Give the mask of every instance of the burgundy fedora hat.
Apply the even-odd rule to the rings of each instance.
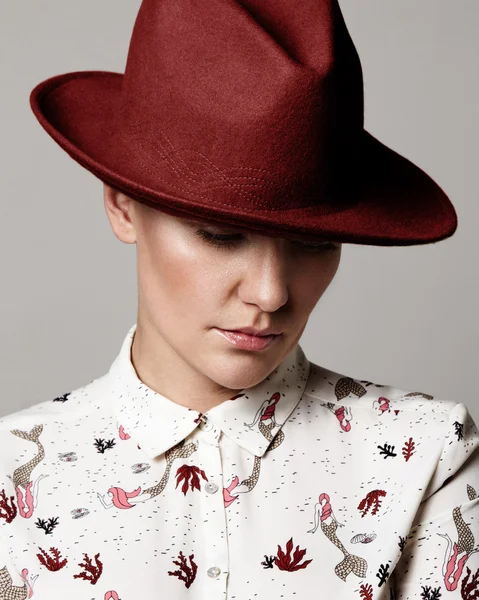
[[[412,245],[436,242],[454,235],[458,219],[452,203],[436,182],[421,169],[364,130],[363,76],[360,61],[337,0],[143,0],[134,24],[124,73],[105,71],[78,71],[53,76],[35,86],[30,95],[30,106],[43,128],[72,158],[104,182],[139,201],[169,213],[247,227],[266,234],[308,239],[331,239],[339,242],[385,246]]]

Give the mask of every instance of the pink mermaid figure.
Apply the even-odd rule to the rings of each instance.
[[[116,591],[110,590],[112,591],[108,591],[105,593],[104,600],[120,600],[118,595]]]
[[[315,533],[320,523],[321,522],[327,520],[330,516],[334,519],[338,526],[343,527],[344,525],[337,520],[332,509],[330,502],[330,498],[327,493],[320,494],[318,499],[318,503],[316,503],[314,508],[315,512],[314,517],[314,527],[310,530],[308,530],[308,533]]]
[[[339,406],[333,403],[329,402],[325,405],[336,417],[340,423],[340,426],[343,431],[349,432],[351,429],[351,423],[352,415],[350,407]]]
[[[15,429],[10,432],[20,438],[36,443],[38,450],[37,454],[28,462],[15,470],[12,477],[8,475],[15,488],[19,513],[23,518],[30,518],[34,510],[38,503],[38,485],[40,480],[48,475],[41,474],[36,479],[32,479],[32,471],[43,459],[45,455],[43,446],[38,439],[43,430],[43,425],[36,425],[28,432]]]
[[[272,451],[278,447],[285,439],[284,431],[281,429],[273,436],[272,431],[277,425],[275,418],[275,408],[280,399],[280,392],[274,392],[270,398],[265,400],[258,409],[252,423],[244,423],[245,426],[251,428],[258,422],[258,429],[262,434],[270,443],[267,451]],[[240,482],[237,475],[234,476],[231,482],[228,486],[223,488],[223,497],[225,507],[229,506],[242,493],[249,493],[256,485],[259,479],[261,466],[261,458],[255,455],[251,474]]]
[[[119,487],[110,487],[107,493],[103,495],[97,492],[97,495],[105,509],[114,506],[118,508],[125,509],[132,508],[137,503],[147,500],[147,496],[138,497],[141,491],[141,486],[130,492],[128,492]]]
[[[33,586],[38,576],[38,574],[34,576],[29,575],[28,569],[24,568],[21,572],[21,577],[24,582],[23,587],[14,586],[12,578],[7,568],[3,567],[0,571],[0,598],[7,600],[25,600],[30,598],[34,595]]]
[[[378,399],[373,402],[373,408],[377,408],[377,409],[382,415],[386,412],[390,412],[390,401],[388,398],[384,397],[379,397]]]
[[[344,525],[338,522],[333,512],[329,495],[322,492],[319,496],[319,502],[315,504],[314,527],[307,532],[314,534],[319,526],[326,537],[343,553],[344,557],[342,561],[335,566],[335,574],[344,581],[351,572],[361,578],[365,578],[367,571],[367,561],[363,558],[349,553],[336,535],[336,531],[338,527],[343,527]]]
[[[35,582],[39,575],[29,575],[29,572],[27,568],[23,568],[21,572],[21,576],[24,581],[27,588],[27,594],[28,592],[27,598],[31,598],[32,597],[34,593],[33,586]]]
[[[119,435],[120,439],[125,440],[129,439],[131,436],[124,430],[123,425],[120,425],[119,428]]]
[[[276,405],[280,399],[280,395],[277,391],[271,395],[271,398],[265,400],[258,409],[255,415],[254,419],[252,423],[244,423],[245,426],[251,428],[260,420],[258,427],[263,433],[261,425],[263,425],[264,421],[271,420],[272,426],[267,429],[271,430],[276,425],[275,416],[275,411]],[[266,434],[265,437],[269,437]]]
[[[225,488],[223,488],[223,492],[224,506],[227,507],[233,503],[238,497],[238,495],[233,495],[231,492],[238,486],[239,482],[239,477],[236,475],[232,480],[230,484]],[[241,490],[238,491],[241,492]]]
[[[198,442],[191,442],[186,444],[184,439],[165,452],[166,467],[162,477],[157,483],[150,487],[142,490],[141,485],[130,493],[121,488],[113,486],[103,495],[97,492],[97,496],[105,509],[114,506],[121,509],[132,508],[135,504],[149,500],[161,494],[166,486],[170,476],[173,462],[177,459],[186,459],[196,451],[198,446]]]
[[[459,507],[455,507],[452,512],[458,536],[458,541],[453,543],[448,534],[437,533],[447,540],[447,546],[442,571],[444,578],[444,583],[447,590],[452,591],[456,589],[460,578],[467,560],[474,553],[479,551],[479,547],[474,549],[475,543],[474,536],[469,526],[464,521]]]

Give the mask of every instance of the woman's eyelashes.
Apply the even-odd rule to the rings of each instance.
[[[212,233],[203,229],[199,229],[195,231],[195,235],[197,235],[207,243],[215,247],[225,249],[237,246],[246,238],[243,234],[222,234]],[[339,248],[338,244],[329,241],[317,242],[293,240],[292,243],[306,250],[313,251],[320,251],[335,250]]]

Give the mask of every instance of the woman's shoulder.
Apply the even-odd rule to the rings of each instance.
[[[102,376],[67,392],[56,395],[50,398],[38,400],[28,406],[0,417],[0,438],[15,429],[27,430],[38,424],[66,422],[78,419],[84,415],[96,410],[104,404],[106,377]]]
[[[326,368],[310,361],[310,370],[304,393],[323,402],[366,408],[375,409],[379,406],[384,410],[393,406],[398,410],[407,410],[419,412],[438,412],[449,413],[457,403],[465,400],[458,398],[446,398],[426,390],[413,389],[389,382],[376,382],[363,375],[341,372]]]
[[[12,488],[12,482],[16,489],[21,482],[27,483],[31,472],[38,465],[47,461],[49,465],[54,465],[58,460],[65,461],[76,460],[71,448],[84,444],[94,444],[96,438],[102,438],[102,431],[116,425],[109,404],[106,378],[102,376],[70,391],[35,403],[30,406],[3,416],[0,420],[0,498]]]
[[[461,397],[444,398],[422,390],[409,389],[391,384],[373,382],[368,379],[331,370],[312,363],[304,394],[327,410],[326,415],[333,414],[340,422],[344,432],[359,443],[371,436],[378,440],[383,439],[394,448],[401,448],[402,454],[407,457],[417,450],[420,454],[435,457],[437,461],[428,494],[432,494],[449,478],[467,463],[470,468],[466,471],[479,473],[479,427],[470,410],[470,399]],[[307,402],[308,409],[311,413],[311,402]],[[335,422],[328,420],[327,427]]]

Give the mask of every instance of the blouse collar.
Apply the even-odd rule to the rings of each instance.
[[[128,332],[108,373],[112,401],[120,429],[120,434],[131,436],[150,459],[162,454],[183,440],[201,423],[202,415],[198,411],[182,406],[150,388],[140,380],[131,360],[131,348],[137,324],[133,324]],[[268,438],[274,437],[289,417],[301,398],[307,383],[311,365],[300,345],[298,343],[269,376],[255,386],[240,391],[231,398],[208,410],[204,415],[213,421],[223,432],[240,446],[256,456],[263,456],[272,440],[265,437],[258,426],[261,420],[271,427],[273,418],[275,423]]]

